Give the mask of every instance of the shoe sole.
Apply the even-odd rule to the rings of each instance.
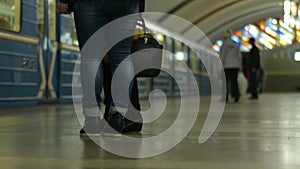
[[[137,132],[141,132],[142,128],[142,125],[144,124],[140,123],[133,123],[133,124],[126,126],[122,132],[123,133]]]
[[[100,136],[100,133],[81,133],[80,136],[81,137],[94,136]]]
[[[106,137],[120,137],[123,135],[119,133],[102,133],[100,134]]]

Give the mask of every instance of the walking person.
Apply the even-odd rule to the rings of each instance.
[[[122,92],[118,93],[118,97],[114,98],[114,104],[111,99],[111,104],[109,108],[109,114],[107,118],[107,123],[104,124],[102,119],[100,117],[99,107],[95,98],[95,79],[98,68],[100,72],[98,81],[101,90],[103,82],[103,62],[101,61],[99,66],[99,61],[100,55],[104,56],[106,51],[104,44],[108,42],[110,38],[103,34],[102,42],[98,45],[102,52],[91,56],[81,56],[81,77],[83,97],[83,111],[85,118],[83,129],[85,133],[90,134],[97,135],[101,132],[112,134],[118,134],[124,131],[126,126],[125,121],[125,115],[128,109],[129,100],[129,96],[126,96],[126,92]],[[127,15],[139,12],[140,0],[114,0],[110,1],[104,0],[64,0],[68,3],[58,2],[57,5],[58,12],[64,14],[69,14],[71,10],[74,12],[75,25],[80,49],[81,50],[86,42],[96,31],[110,22]],[[133,79],[134,71],[133,64],[131,59],[124,59],[131,54],[131,48],[133,37],[129,37],[116,44],[108,53],[112,75],[121,62],[122,62],[126,65],[121,67],[122,78],[127,79]],[[122,31],[127,34],[130,33],[133,35],[136,24],[136,19],[132,17],[132,20],[128,20],[123,23],[122,27],[114,28],[116,32],[122,33]],[[118,85],[120,91],[128,90],[121,84]],[[132,91],[132,84],[129,85],[129,93]]]
[[[257,79],[257,75],[260,69],[260,57],[259,50],[255,44],[255,40],[252,36],[249,40],[250,45],[251,43],[252,48],[250,49],[249,56],[249,66],[248,64],[250,71],[250,91],[251,95],[250,99],[258,99],[258,91],[257,86],[258,84]]]
[[[222,62],[225,73],[227,90],[226,91],[226,103],[228,100],[229,91],[231,91],[231,94],[234,99],[234,102],[238,102],[240,98],[240,93],[237,79],[239,70],[241,70],[242,64],[242,56],[237,43],[236,43],[231,39],[232,33],[229,29],[226,33],[225,31],[223,44],[221,48],[220,55],[221,62]]]

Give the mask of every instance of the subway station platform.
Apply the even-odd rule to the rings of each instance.
[[[121,157],[110,153],[102,149],[88,138],[79,138],[80,125],[72,105],[44,106],[30,108],[0,109],[0,169],[7,169],[203,169],[296,169],[300,168],[300,93],[274,93],[272,94],[261,94],[259,100],[249,100],[245,97],[238,103],[228,102],[226,106],[221,122],[212,137],[206,142],[202,144],[198,143],[198,138],[210,103],[209,98],[201,98],[200,112],[193,128],[186,138],[172,150],[158,156],[142,159],[133,159]],[[178,98],[168,100],[168,108],[162,117],[154,122],[145,125],[140,135],[145,136],[156,135],[168,128],[174,118],[174,112],[177,108]],[[142,104],[148,104],[144,100]]]

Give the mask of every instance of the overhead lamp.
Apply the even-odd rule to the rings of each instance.
[[[298,0],[284,0],[283,7],[284,17],[283,15],[283,20],[285,24],[293,28],[295,28],[296,24],[296,20],[298,20],[299,5],[299,4]]]

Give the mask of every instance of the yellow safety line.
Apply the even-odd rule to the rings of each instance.
[[[54,71],[56,60],[58,45],[55,41],[54,45],[54,49],[53,51],[52,58],[50,68],[49,74],[48,85],[50,92],[50,93],[53,98],[57,98],[57,96],[55,90],[53,86],[53,77]]]
[[[45,90],[46,86],[46,76],[44,64],[43,57],[42,49],[40,45],[39,48],[39,61],[41,74],[42,80],[42,84],[41,82],[40,88],[38,93],[37,98],[40,99],[43,97],[43,94]]]

